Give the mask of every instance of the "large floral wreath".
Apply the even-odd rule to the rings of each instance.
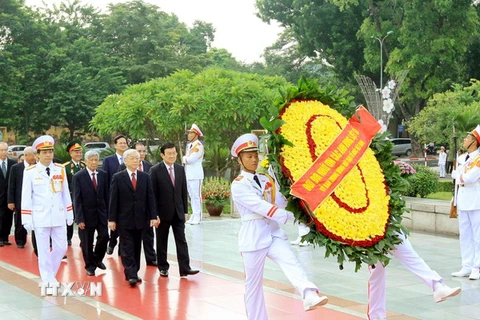
[[[407,185],[398,167],[394,165],[391,153],[392,145],[385,140],[386,134],[378,134],[359,162],[344,178],[334,191],[313,213],[303,200],[290,195],[290,187],[330,145],[347,123],[347,119],[353,115],[355,109],[345,91],[332,88],[321,89],[314,83],[301,79],[297,88],[290,89],[284,101],[273,109],[271,119],[261,118],[261,124],[269,131],[268,148],[268,162],[280,183],[281,191],[289,201],[288,209],[294,212],[297,219],[308,224],[312,230],[305,238],[308,242],[326,247],[326,256],[335,255],[342,270],[345,259],[356,262],[357,271],[363,262],[372,265],[379,261],[386,266],[389,261],[389,251],[401,241],[398,236],[399,232],[408,233],[401,224],[405,203],[401,197],[401,192],[405,191]]]

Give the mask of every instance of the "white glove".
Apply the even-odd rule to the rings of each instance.
[[[23,225],[23,226],[27,232],[28,234],[32,229],[32,225],[28,223],[24,224]]]
[[[73,224],[73,219],[66,219],[66,222],[68,226],[74,225]]]
[[[295,219],[294,214],[291,212],[287,210],[283,210],[286,212],[287,216],[287,221],[289,220],[294,221]]]

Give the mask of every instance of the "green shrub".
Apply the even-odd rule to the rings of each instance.
[[[423,198],[432,193],[437,192],[439,181],[437,173],[429,168],[422,165],[414,165],[413,166],[416,171],[416,173],[408,177],[408,179],[410,186],[408,190],[405,194],[407,196],[416,197],[417,195]]]
[[[437,192],[452,192],[453,190],[453,185],[452,181],[439,181],[438,188],[437,187]]]

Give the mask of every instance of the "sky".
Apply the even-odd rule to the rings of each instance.
[[[282,29],[277,22],[270,25],[257,18],[255,14],[255,0],[144,0],[147,2],[159,6],[161,10],[169,13],[173,13],[179,17],[179,20],[191,27],[195,20],[201,20],[207,22],[212,23],[216,30],[215,35],[215,40],[212,45],[214,47],[223,48],[229,51],[237,60],[249,63],[262,60],[261,56],[264,49],[274,43]],[[90,4],[101,9],[105,9],[109,3],[117,3],[126,2],[126,0],[80,0],[86,4]],[[27,6],[42,6],[42,0],[25,0]],[[45,0],[46,4],[60,3],[62,0]]]

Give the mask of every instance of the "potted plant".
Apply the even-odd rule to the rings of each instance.
[[[219,216],[221,213],[226,202],[230,196],[230,183],[225,179],[217,177],[209,177],[204,180],[202,187],[202,198],[205,203],[206,208],[210,216]]]

